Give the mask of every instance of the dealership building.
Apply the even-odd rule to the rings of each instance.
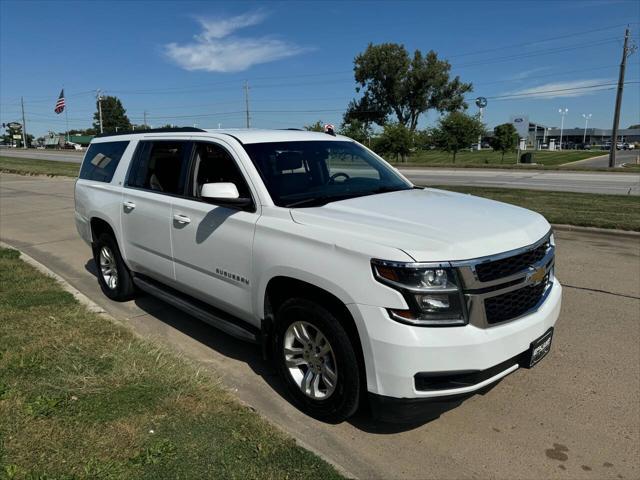
[[[531,121],[526,115],[515,115],[511,117],[510,122],[515,128],[521,138],[525,139],[528,147],[537,147],[543,144],[549,144],[552,139],[557,146],[560,142],[561,129],[557,127],[549,127],[545,125]],[[583,142],[590,145],[601,145],[612,141],[612,129],[590,128],[564,128],[562,131],[562,142],[567,143],[582,144]],[[618,129],[617,141],[631,143],[640,142],[640,128],[635,128],[631,129]]]

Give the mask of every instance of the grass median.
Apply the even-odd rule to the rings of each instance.
[[[484,166],[489,165],[494,168],[523,167],[516,164],[517,154],[514,152],[506,153],[503,160],[500,152],[487,149],[479,151],[471,151],[467,150],[458,152],[455,163],[453,163],[453,154],[439,150],[419,151],[410,156],[408,162],[397,164],[404,166],[430,166],[459,167]],[[603,155],[608,152],[602,151],[576,150],[566,151],[529,151],[522,153],[533,153],[535,163],[539,166],[552,167]]]
[[[331,466],[304,449],[235,399],[207,374],[201,374],[193,365],[163,348],[137,338],[126,329],[88,311],[54,281],[20,260],[18,251],[0,248],[0,432],[0,478],[112,479],[119,478],[155,479],[160,478],[342,478]]]
[[[38,175],[75,177],[78,175],[80,164],[71,162],[56,161],[35,159],[14,157],[0,156],[0,172],[20,174],[23,175]]]
[[[541,213],[551,223],[636,231],[640,231],[640,197],[636,196],[612,195],[543,191],[519,189],[460,186],[434,186],[442,189],[470,194],[520,206]]]

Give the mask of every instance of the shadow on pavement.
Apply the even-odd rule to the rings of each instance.
[[[290,399],[274,365],[270,362],[263,359],[260,346],[239,340],[181,311],[153,296],[142,293],[133,300],[137,307],[174,329],[225,356],[245,363],[268,384],[271,389],[290,403]],[[347,422],[363,432],[378,434],[394,434],[416,429],[438,418],[448,411],[461,405],[469,396],[451,400],[423,403],[415,407],[409,407],[411,411],[411,420],[400,419],[393,413],[388,416],[384,414],[381,418],[374,418],[372,410],[366,396],[362,400],[359,410]],[[84,268],[96,278],[98,273],[94,260],[90,258]],[[498,382],[475,393],[483,395],[496,386]]]

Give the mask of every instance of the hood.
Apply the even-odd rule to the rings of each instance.
[[[539,214],[519,207],[474,196],[434,189],[413,189],[348,199],[330,203],[321,207],[290,209],[294,221],[300,224],[335,230],[336,245],[341,237],[347,235],[358,237],[365,241],[400,249],[417,261],[446,261],[470,259],[504,252],[532,244],[544,236],[550,229],[548,222]]]

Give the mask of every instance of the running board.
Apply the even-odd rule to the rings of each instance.
[[[147,293],[158,298],[212,326],[236,338],[253,343],[260,343],[261,339],[259,330],[248,324],[245,326],[239,324],[244,322],[221,311],[217,314],[212,312],[218,310],[188,296],[176,291],[153,280],[135,274],[133,279],[136,286]]]

